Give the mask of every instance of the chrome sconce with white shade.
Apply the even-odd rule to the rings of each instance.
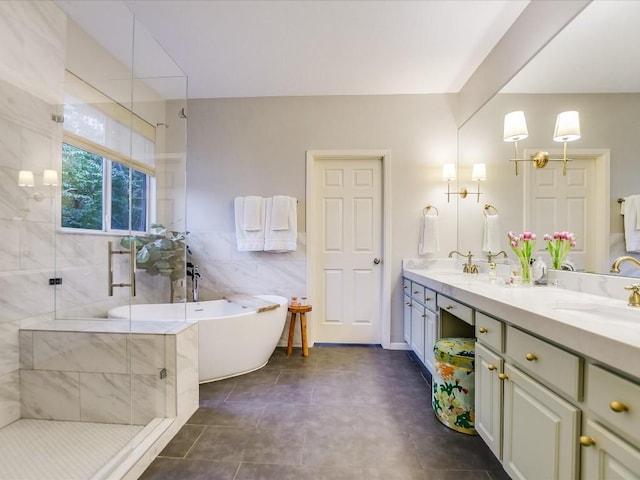
[[[466,198],[469,193],[467,189],[463,187],[459,192],[450,192],[450,182],[456,180],[456,166],[452,163],[447,164],[443,164],[442,171],[442,180],[447,182],[447,202],[450,202],[450,195],[460,195],[461,198]],[[477,195],[477,201],[478,203],[481,194],[480,189],[480,181],[486,180],[486,165],[482,163],[477,163],[473,165],[472,174],[472,180],[478,182],[477,191],[476,193],[472,193],[472,195]]]
[[[514,142],[515,158],[509,160],[515,162],[515,175],[518,176],[518,162],[524,162],[528,161],[532,162],[536,168],[543,168],[547,165],[549,161],[563,161],[563,175],[566,175],[567,163],[570,159],[567,158],[567,142],[578,140],[581,136],[580,130],[579,113],[576,111],[569,111],[561,112],[557,117],[554,131],[553,140],[557,142],[563,142],[563,154],[561,158],[552,157],[549,153],[540,151],[534,153],[528,158],[519,158],[518,145],[518,141],[528,138],[528,130],[524,113],[523,111],[514,111],[505,115],[504,124],[504,133],[503,137],[505,142]]]

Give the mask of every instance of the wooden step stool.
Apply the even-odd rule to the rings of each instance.
[[[297,314],[300,314],[300,319],[302,343],[303,356],[307,358],[309,354],[308,347],[306,325],[306,313],[311,311],[312,307],[309,305],[296,305],[294,306],[289,306],[287,311],[291,313],[287,350],[287,356],[291,355],[293,347],[293,343],[295,324]]]

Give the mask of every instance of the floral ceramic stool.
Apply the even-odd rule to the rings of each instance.
[[[474,427],[474,376],[475,338],[442,338],[436,342],[434,347],[435,363],[435,372],[432,377],[432,404],[434,412],[439,421],[448,427],[459,432],[475,435],[476,431]]]

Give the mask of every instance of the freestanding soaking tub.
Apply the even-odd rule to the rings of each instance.
[[[288,300],[284,297],[272,295],[257,295],[256,298],[279,304],[277,308],[259,312],[257,308],[247,307],[226,300],[165,304],[145,304],[115,307],[109,310],[107,318],[122,319],[129,319],[133,322],[147,321],[160,322],[197,322],[199,333],[199,382],[204,383],[214,381],[251,372],[265,366],[274,351],[281,336],[286,321]]]

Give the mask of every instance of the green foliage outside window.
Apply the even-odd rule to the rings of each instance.
[[[103,174],[104,166],[102,157],[70,145],[63,143],[62,182],[62,227],[97,230],[103,230]]]
[[[104,223],[104,198],[107,188],[111,188],[111,201],[110,208],[111,224],[108,229],[119,230],[146,231],[147,209],[147,175],[115,161],[110,160],[72,145],[63,143],[62,182],[62,227],[106,231]],[[104,173],[107,162],[111,163],[111,175],[110,182],[106,182]]]

